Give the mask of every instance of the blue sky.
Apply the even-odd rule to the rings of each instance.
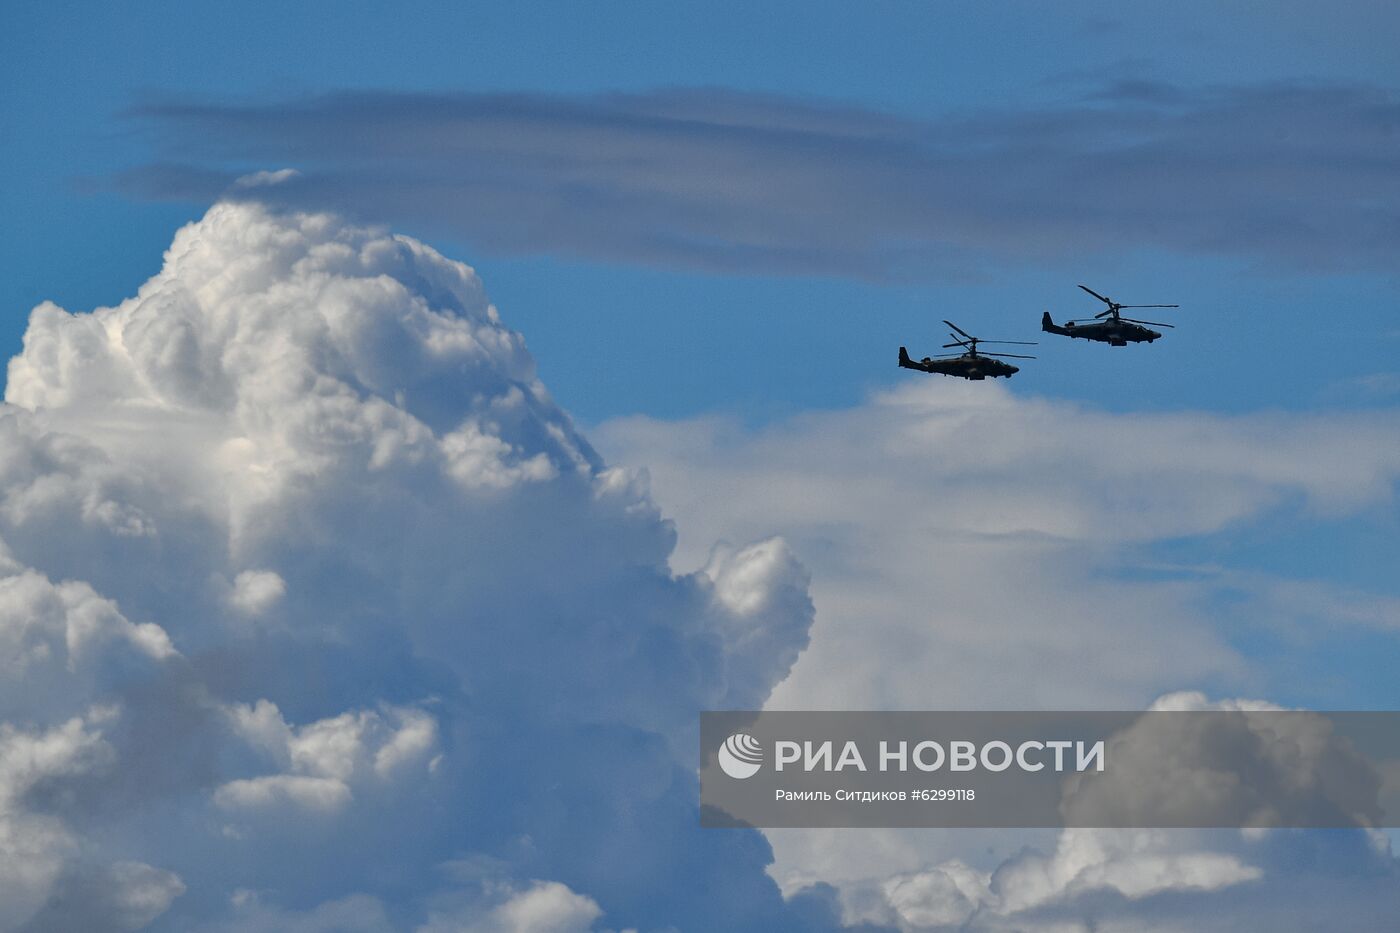
[[[1400,70],[1395,3],[1187,2],[1162,7],[1113,3],[8,4],[0,15],[0,350],[14,359],[0,416],[0,621],[45,642],[0,694],[0,743],[48,745],[60,792],[39,794],[0,767],[0,856],[14,819],[46,830],[35,881],[0,875],[0,928],[58,928],[121,908],[158,929],[259,930],[537,929],[510,917],[562,917],[552,930],[659,929],[681,917],[711,928],[822,929],[843,919],[921,931],[945,914],[974,929],[1050,929],[1067,917],[1119,929],[1235,929],[1268,913],[1306,929],[1308,905],[1344,903],[1358,928],[1396,911],[1394,854],[1354,834],[1104,840],[1078,834],[694,834],[693,729],[700,708],[1138,708],[1173,690],[1329,708],[1396,708],[1400,434]],[[944,317],[985,338],[1041,340],[1015,380],[966,384],[896,369],[899,344],[922,356],[945,341]],[[1162,342],[1119,349],[1040,334],[1038,320],[1094,314],[1080,282],[1126,303],[1180,303]],[[1249,885],[1172,887],[1220,859],[1264,873]],[[579,759],[562,808],[542,750],[560,741]],[[1017,886],[1065,864],[1101,869],[1106,885]],[[445,255],[473,265],[509,334]],[[108,749],[121,781],[84,783]],[[269,186],[234,180],[283,167],[299,173]],[[103,665],[64,654],[101,637]],[[286,208],[329,208],[349,219],[323,223]],[[136,725],[113,728],[108,700]]]
[[[847,4],[648,6],[545,4],[509,13],[486,4],[382,9],[372,4],[307,4],[288,9],[139,4],[122,8],[27,4],[9,8],[3,59],[5,144],[4,245],[11,272],[0,286],[0,342],[15,349],[27,310],[44,298],[81,309],[128,295],[149,273],[172,228],[202,212],[201,199],[152,202],[115,190],[111,176],[161,157],[158,128],[128,113],[150,100],[281,101],[338,89],[465,92],[528,91],[571,97],[683,87],[733,89],[935,122],[987,110],[1072,107],[1110,82],[1132,78],[1194,89],[1278,82],[1394,86],[1393,7],[1383,3],[1342,4],[1320,31],[1309,4],[1179,4],[1166,11],[1107,4],[875,4],[855,17]],[[891,346],[940,343],[944,316],[987,336],[1032,339],[1041,308],[1065,315],[1093,310],[1073,286],[1082,281],[1121,300],[1179,302],[1181,327],[1149,352],[1051,344],[1020,379],[1025,390],[1088,400],[1111,407],[1300,408],[1389,404],[1394,400],[1394,279],[1378,268],[1293,276],[1287,263],[1162,249],[1130,228],[1105,223],[1118,249],[1086,249],[1034,262],[1013,256],[982,264],[971,282],[940,269],[904,282],[833,274],[696,271],[662,261],[582,260],[545,245],[486,250],[450,229],[413,230],[476,265],[511,322],[526,333],[550,383],[585,423],[637,412],[669,416],[721,409],[759,420],[806,408],[845,405],[902,374],[890,371]],[[580,292],[598,297],[584,307],[559,297]]]

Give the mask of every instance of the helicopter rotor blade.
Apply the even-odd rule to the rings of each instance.
[[[953,330],[970,340],[974,340],[976,339],[953,323],[945,319],[944,323],[948,325]]]
[[[1035,359],[1038,357],[1027,355],[1018,354],[996,353],[987,352],[980,355],[1006,358],[1027,359]]]
[[[1103,296],[1081,284],[1082,285],[1077,286],[1096,298],[1108,304],[1112,305],[1113,303],[1111,300]]]
[[[955,341],[955,342],[942,345],[945,348],[956,346],[966,347],[969,346],[969,343],[964,341]]]
[[[981,340],[980,343],[989,344],[1006,344],[1029,345],[1038,345],[1038,342],[1030,341],[1000,340]]]
[[[1161,322],[1155,322],[1136,319],[1121,318],[1121,320],[1133,323],[1171,328],[1175,328],[1175,325]]]
[[[1117,313],[1117,308],[1110,308],[1110,309],[1100,313],[1094,316],[1095,319],[1103,318]]]
[[[1118,308],[1179,308],[1180,306],[1176,304],[1144,304],[1140,305],[1119,305]]]

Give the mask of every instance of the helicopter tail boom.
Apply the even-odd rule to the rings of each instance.
[[[1068,329],[1054,323],[1049,312],[1045,311],[1043,314],[1041,323],[1042,331],[1064,335],[1069,335]]]
[[[905,347],[901,346],[899,350],[899,367],[911,369],[923,372],[933,372],[926,361],[920,361],[911,359]]]

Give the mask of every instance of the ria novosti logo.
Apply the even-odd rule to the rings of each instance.
[[[729,736],[721,746],[718,752],[718,763],[725,774],[731,778],[743,780],[752,776],[760,769],[763,758],[762,746],[755,738],[746,733],[736,733]]]

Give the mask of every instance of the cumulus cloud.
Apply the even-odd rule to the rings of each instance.
[[[113,930],[141,930],[167,911],[173,901],[185,892],[185,886],[175,874],[139,862],[119,861],[110,865],[98,867],[81,865],[67,871],[41,911],[23,926],[26,931]]]
[[[1047,851],[1029,847],[988,870],[977,871],[958,859],[852,886],[853,913],[907,930],[1166,930],[1256,928],[1307,930],[1320,923],[1310,901],[1326,890],[1333,922],[1366,929],[1382,929],[1379,919],[1398,904],[1393,883],[1400,872],[1387,836],[1378,832],[1312,833],[1262,830],[1220,831],[1068,829]],[[1277,705],[1249,700],[1210,701],[1194,691],[1160,698],[1143,717],[1109,743],[1114,767],[1067,786],[1064,805],[1073,818],[1113,813],[1130,796],[1136,813],[1170,821],[1172,803],[1188,795],[1205,808],[1214,788],[1229,788],[1228,794],[1272,793],[1275,816],[1281,806],[1293,817],[1357,802],[1356,788],[1338,787],[1366,768],[1337,766],[1348,751],[1319,716],[1273,717]],[[1152,715],[1153,711],[1206,711],[1239,713],[1211,719]],[[1251,810],[1247,806],[1230,810],[1225,822]],[[1337,903],[1338,898],[1359,896],[1360,902]],[[1162,767],[1164,747],[1171,750],[1167,767]],[[1320,868],[1312,859],[1336,860]]]
[[[68,861],[80,850],[80,840],[64,816],[66,799],[81,792],[85,779],[111,766],[112,750],[102,731],[115,715],[111,708],[97,708],[46,729],[21,729],[9,723],[0,723],[0,928],[14,929],[37,913],[60,884]],[[56,797],[60,806],[44,805],[44,798]]]
[[[636,472],[607,467],[540,383],[522,337],[506,327],[472,271],[414,240],[320,215],[223,202],[176,235],[160,272],[123,303],[79,314],[46,303],[35,309],[0,408],[0,661],[8,674],[0,693],[1,929],[402,930],[442,922],[464,929],[561,930],[675,926],[763,930],[833,923],[827,901],[784,897],[763,871],[771,852],[758,833],[701,833],[695,815],[695,725],[700,708],[762,705],[804,646],[812,617],[806,573],[780,541],[741,544],[694,573],[674,575],[667,563],[675,538]],[[475,860],[493,866],[486,880],[445,875],[441,866]]]
[[[909,871],[848,881],[843,892],[849,918],[883,923],[908,931],[958,930],[1021,931],[1160,930],[1255,928],[1305,930],[1329,923],[1364,929],[1383,929],[1383,916],[1400,904],[1394,885],[1400,871],[1386,835],[1377,831],[1291,832],[1256,830],[1067,829],[1048,846],[1029,846],[988,868],[976,868],[956,857]],[[1209,701],[1197,692],[1165,696],[1109,743],[1110,768],[1067,783],[1063,804],[1070,819],[1099,818],[1110,822],[1120,806],[1132,806],[1136,817],[1168,824],[1179,816],[1171,811],[1186,796],[1205,809],[1218,789],[1226,796],[1268,794],[1273,815],[1307,819],[1307,814],[1354,806],[1376,790],[1374,783],[1360,789],[1368,769],[1346,759],[1350,747],[1333,735],[1324,717],[1299,713],[1283,719],[1274,704],[1250,700]],[[1211,818],[1247,820],[1252,804],[1211,811]],[[1162,716],[1166,711],[1213,711],[1232,715],[1209,717]],[[1322,891],[1327,907],[1313,905]]]
[[[11,684],[20,685],[30,677],[32,668],[45,668],[48,676],[75,675],[108,654],[112,642],[118,642],[131,653],[159,660],[176,653],[166,632],[154,623],[133,624],[120,613],[113,602],[102,598],[84,582],[69,580],[56,584],[30,568],[22,569],[11,564],[12,574],[0,578],[0,658]]]
[[[556,882],[536,882],[521,890],[491,891],[487,899],[497,903],[484,913],[479,905],[472,907],[465,917],[435,914],[425,926],[419,928],[418,933],[583,933],[591,929],[603,912],[595,902]]]
[[[1326,716],[1299,712],[1287,717],[1278,716],[1279,707],[1259,702],[1208,703],[1200,692],[1187,692],[1160,698],[1146,714],[1108,742],[1116,766],[1109,772],[1080,776],[1061,806],[1068,820],[1079,826],[1125,825],[1125,814],[1133,814],[1144,825],[1169,826],[1209,825],[1260,828],[1283,825],[1383,826],[1379,795],[1384,780],[1375,766],[1335,729]],[[1227,712],[1232,715],[1205,717],[1151,714],[1208,710]],[[1169,761],[1162,760],[1162,749],[1171,749]]]
[[[1186,536],[1215,536],[1277,510],[1340,517],[1390,502],[1399,468],[1389,413],[1292,420],[1163,415],[1126,419],[979,387],[915,385],[850,411],[816,414],[751,432],[719,421],[613,423],[601,435],[623,462],[646,463],[676,527],[663,518],[641,470],[607,466],[541,384],[522,337],[507,328],[472,271],[413,240],[318,214],[226,201],[175,236],[162,270],[131,299],[87,314],[37,307],[0,407],[0,656],[10,675],[0,693],[1,928],[209,930],[593,929],[823,929],[848,920],[923,928],[1098,929],[1226,928],[1245,911],[1302,929],[1318,915],[1285,909],[1286,895],[1349,899],[1359,926],[1393,906],[1394,860],[1369,837],[1063,834],[1027,852],[969,856],[969,835],[776,835],[785,898],[765,873],[770,843],[754,831],[701,832],[695,815],[695,712],[724,707],[1138,706],[1165,689],[1269,676],[1246,662],[1212,622],[1210,576],[1149,560],[1151,547]],[[1363,604],[1349,621],[1386,626],[1386,608]],[[1290,876],[1290,864],[1326,856],[1336,868]]]
[[[1144,247],[1265,261],[1283,267],[1388,269],[1396,247],[1400,189],[1392,137],[1400,112],[1394,89],[1315,82],[1191,89],[1138,81],[1112,84],[1058,106],[916,120],[817,101],[712,88],[588,96],[350,92],[272,103],[155,102],[134,111],[153,128],[163,161],[130,172],[119,181],[126,190],[159,197],[208,199],[253,167],[293,163],[301,173],[272,186],[238,187],[233,194],[302,206],[337,206],[464,236],[484,246],[505,251],[550,252],[736,272],[959,278],[1004,258],[1041,258]]]
[[[237,610],[250,615],[259,615],[265,612],[285,595],[285,582],[276,572],[250,570],[239,573],[235,579],[229,597],[231,603]]]
[[[223,808],[263,810],[286,805],[314,810],[336,811],[352,800],[352,784],[368,780],[389,781],[415,763],[425,768],[437,746],[437,721],[424,711],[389,707],[382,712],[366,711],[348,712],[298,728],[289,727],[274,704],[264,699],[252,706],[235,705],[227,711],[234,732],[268,760],[282,768],[278,773],[229,781],[215,789],[213,801]]]
[[[1249,684],[1263,695],[1297,691],[1297,673],[1318,648],[1357,635],[1400,632],[1392,599],[1374,593],[1188,557],[1187,542],[1212,542],[1211,554],[1229,553],[1225,543],[1277,542],[1281,523],[1306,536],[1319,527],[1349,527],[1392,513],[1400,465],[1393,439],[1400,430],[1394,412],[1300,416],[1157,413],[1113,414],[988,386],[924,381],[877,393],[863,404],[751,427],[715,417],[673,422],[630,417],[605,424],[592,436],[618,462],[647,465],[657,498],[680,529],[676,567],[706,566],[717,539],[746,540],[757,528],[779,532],[810,573],[817,618],[810,645],[769,702],[777,709],[1141,709],[1167,693],[1159,708],[1202,708],[1204,695]],[[1363,831],[1274,833],[1076,830],[1060,833],[769,830],[777,857],[773,872],[789,891],[823,881],[837,887],[847,918],[909,929],[1064,930],[1308,929],[1330,923],[1312,899],[1336,904],[1362,928],[1381,929],[1394,900],[1395,862],[1387,847]],[[1374,810],[1377,788],[1364,769],[1328,770],[1343,752],[1323,730],[1285,736],[1236,731],[1221,739],[1239,753],[1232,774],[1210,774],[1200,735],[1155,735],[1145,726],[1125,739],[1128,759],[1165,741],[1182,742],[1182,755],[1171,775],[1150,769],[1084,788],[1072,807],[1167,806],[1172,780],[1220,780],[1220,805],[1239,811],[1263,788],[1295,813],[1338,807],[1364,824]],[[1238,650],[1246,638],[1277,646],[1278,655]]]
[[[1171,922],[1153,899],[1162,895],[1207,894],[1258,881],[1264,872],[1235,855],[1214,851],[1220,840],[1160,831],[1065,830],[1049,854],[1029,849],[989,872],[974,870],[956,858],[920,871],[900,874],[873,886],[882,899],[868,902],[867,914],[905,930],[1089,930],[1106,913],[1120,914],[1118,921],[1109,921],[1108,929],[1163,929]]]

